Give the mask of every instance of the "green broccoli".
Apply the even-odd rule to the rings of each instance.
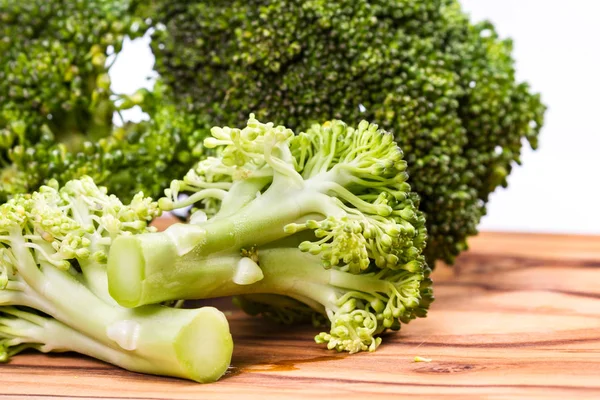
[[[142,31],[139,19],[132,17],[129,0],[79,0],[75,1],[53,0],[30,0],[22,1],[0,0],[0,50],[3,55],[0,61],[0,165],[5,169],[2,173],[3,190],[2,197],[12,193],[24,193],[40,184],[38,179],[24,174],[12,162],[20,163],[22,157],[35,155],[41,162],[50,157],[46,153],[47,144],[55,141],[62,144],[61,150],[80,150],[87,139],[94,141],[110,135],[113,127],[112,120],[115,107],[111,99],[110,82],[106,61],[110,49],[114,52],[120,52],[125,35],[134,36]]]
[[[86,138],[99,139],[111,133],[114,107],[110,99],[110,80],[106,63],[109,50],[120,52],[125,35],[136,35],[141,21],[130,16],[128,0],[81,0],[73,1],[55,0],[51,1],[31,0],[22,1],[2,0],[0,4],[0,49],[3,54],[0,64],[0,120],[4,149],[14,141],[21,144],[34,143],[45,133],[51,134],[69,147],[78,148]]]
[[[310,319],[329,322],[331,329],[317,336],[316,341],[339,351],[374,351],[382,340],[376,336],[387,329],[399,330],[400,323],[424,316],[432,299],[428,268],[422,253],[426,243],[425,219],[418,209],[418,198],[407,183],[406,162],[391,135],[364,121],[355,129],[339,121],[314,126],[308,131],[295,136],[289,128],[259,123],[252,115],[245,129],[212,128],[212,138],[205,139],[205,146],[219,149],[218,155],[201,161],[180,181],[174,181],[158,204],[166,210],[194,205],[201,207],[191,215],[189,224],[175,224],[163,232],[121,236],[112,244],[108,264],[109,293],[122,306],[133,307],[170,300],[236,295],[243,308],[253,313],[263,313],[285,322]],[[182,192],[190,196],[180,199]]]
[[[133,14],[138,0],[26,0],[22,1],[0,0],[0,103],[0,203],[15,194],[31,192],[52,178],[62,183],[87,175],[123,199],[130,199],[140,190],[149,195],[159,195],[168,183],[189,169],[202,150],[198,145],[208,132],[196,116],[178,110],[166,100],[164,86],[159,83],[154,91],[141,90],[131,95],[117,95],[111,91],[107,59],[120,53],[125,37],[136,38],[145,32],[147,24]],[[113,114],[139,105],[151,116],[151,121],[117,127],[113,123]]]
[[[109,191],[124,200],[130,199],[139,191],[155,196],[160,195],[173,179],[185,173],[193,163],[193,160],[201,157],[205,150],[201,144],[209,130],[203,127],[200,117],[190,113],[181,112],[172,104],[166,101],[161,84],[157,83],[153,91],[141,90],[130,98],[137,104],[141,104],[151,117],[149,120],[136,123],[128,123],[122,127],[115,127],[111,135],[96,141],[85,142],[81,151],[69,151],[60,143],[51,138],[21,152],[13,165],[17,172],[13,176],[36,187],[49,179],[56,179],[61,183],[84,176],[90,176],[98,183],[107,186]]]
[[[114,196],[107,195],[105,188],[98,188],[89,177],[67,182],[60,190],[55,180],[30,195],[18,195],[0,206],[0,362],[28,348],[33,348],[43,352],[58,351],[76,351],[133,371],[179,377],[205,382],[217,380],[228,368],[233,348],[228,322],[222,313],[211,307],[191,310],[156,305],[130,309],[118,306],[108,293],[106,266],[107,252],[112,241],[120,235],[134,235],[149,231],[148,222],[160,213],[155,202],[138,193],[129,205],[124,205]]]
[[[154,19],[153,50],[156,56],[156,69],[184,106],[205,114],[213,125],[237,125],[252,110],[260,117],[299,130],[305,129],[313,122],[339,118],[353,125],[366,118],[393,133],[404,151],[411,171],[410,184],[422,197],[421,208],[426,215],[429,238],[426,254],[430,263],[439,259],[451,264],[459,252],[467,247],[466,238],[477,233],[477,225],[485,212],[489,194],[499,186],[505,186],[514,161],[518,163],[524,138],[535,149],[545,110],[538,94],[532,94],[527,84],[516,82],[511,40],[501,40],[489,22],[471,24],[456,0],[293,0],[163,1],[143,10]]]
[[[140,90],[134,97],[141,97],[138,103],[149,116],[149,120],[133,124],[129,123],[115,131],[112,136],[101,142],[91,152],[99,162],[97,171],[104,171],[100,178],[96,172],[94,179],[109,187],[110,191],[126,199],[140,191],[152,196],[160,196],[172,180],[182,176],[199,159],[206,156],[208,152],[202,144],[204,139],[210,135],[210,129],[203,116],[181,110],[171,103],[162,82],[157,81],[152,91]],[[68,168],[63,180],[75,178],[82,174],[77,169],[77,157],[67,161]],[[86,160],[85,165],[95,167],[94,163]],[[86,169],[88,176],[92,172]]]

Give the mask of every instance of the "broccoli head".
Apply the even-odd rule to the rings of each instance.
[[[0,198],[6,199],[11,193],[25,193],[38,187],[43,181],[39,176],[44,174],[38,168],[37,162],[52,164],[56,168],[56,151],[79,151],[87,140],[94,141],[111,134],[113,114],[116,109],[111,98],[107,61],[108,54],[120,51],[126,35],[134,36],[142,31],[138,19],[132,16],[130,0],[78,0],[74,1],[54,0],[32,0],[22,1],[0,0],[0,50],[2,54],[0,61],[0,163],[3,186]],[[31,176],[23,172],[23,164],[38,172]],[[48,149],[49,144],[60,143],[61,149]],[[33,165],[27,165],[32,158],[36,160]]]
[[[3,55],[0,61],[0,192],[0,202],[17,193],[26,193],[55,178],[61,185],[70,180],[89,176],[123,199],[131,199],[140,189],[149,195],[159,195],[172,179],[181,176],[193,163],[192,156],[203,150],[199,146],[208,129],[200,129],[199,118],[177,110],[166,101],[164,86],[158,83],[154,91],[141,90],[131,95],[114,94],[110,88],[107,58],[120,53],[125,37],[135,38],[145,32],[146,24],[132,12],[139,3],[134,0],[80,0],[22,1],[0,0],[0,50]],[[114,113],[139,105],[151,116],[150,120],[118,127],[113,124]]]
[[[330,329],[316,337],[316,341],[339,351],[353,352],[376,349],[381,341],[378,335],[387,329],[399,330],[400,323],[424,316],[433,299],[428,276],[430,271],[422,253],[426,243],[425,219],[418,209],[419,199],[407,183],[406,163],[392,136],[363,120],[355,129],[337,120],[313,128],[296,136],[286,127],[260,123],[252,115],[245,129],[212,128],[212,137],[205,140],[205,146],[217,149],[217,155],[201,161],[181,180],[174,181],[158,205],[165,210],[190,206],[198,207],[190,217],[190,223],[173,225],[163,232],[123,236],[114,241],[109,255],[108,272],[110,294],[123,306],[134,307],[176,299],[206,298],[236,295],[242,308],[253,314],[264,314],[289,323],[308,319],[329,324]]]
[[[125,35],[134,36],[142,31],[139,20],[131,16],[129,0],[112,0],[43,1],[35,0],[19,1],[1,0],[0,8],[0,50],[4,56],[0,59],[0,115],[1,149],[4,153],[15,146],[22,146],[26,148],[40,140],[45,135],[50,135],[71,148],[79,148],[85,139],[96,139],[110,135],[115,107],[110,99],[110,79],[108,75],[107,57],[109,53],[120,52]]]
[[[489,22],[471,23],[456,0],[289,0],[157,1],[152,11],[156,27],[152,44],[156,59],[155,67],[183,105],[206,115],[208,120],[216,125],[236,125],[249,113],[302,131],[316,121],[339,119],[354,124],[365,118],[392,132],[404,151],[411,171],[410,184],[422,197],[421,208],[426,215],[429,235],[427,258],[452,263],[456,255],[466,247],[466,238],[476,233],[490,194],[499,186],[505,186],[514,161],[518,163],[524,138],[535,149],[545,110],[538,95],[532,93],[527,84],[516,82],[511,40],[501,40]]]
[[[115,127],[110,135],[95,141],[85,141],[79,151],[71,151],[62,143],[58,142],[52,137],[45,137],[28,148],[17,147],[12,150],[13,163],[2,171],[5,181],[5,195],[24,192],[29,186],[35,188],[53,178],[61,183],[87,176],[93,177],[94,181],[107,187],[110,193],[115,194],[123,200],[130,200],[139,190],[158,197],[173,178],[183,175],[205,151],[202,142],[209,131],[204,125],[199,116],[179,111],[177,107],[166,101],[159,82],[153,91],[141,90],[131,96],[123,96],[123,100],[143,107],[150,115],[150,119],[134,123],[127,123],[121,127]]]

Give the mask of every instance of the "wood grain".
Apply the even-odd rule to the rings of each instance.
[[[312,342],[315,330],[310,327],[292,328],[277,327],[235,311],[229,316],[236,346],[232,365],[226,376],[216,384],[202,385],[180,380],[135,374],[77,355],[41,355],[32,353],[15,357],[9,364],[0,367],[0,398],[51,398],[55,397],[141,399],[290,399],[303,398],[360,399],[399,398],[403,397],[457,399],[486,398],[500,399],[515,398],[600,398],[600,237],[539,235],[500,233],[485,233],[471,240],[471,250],[460,257],[454,269],[439,265],[434,275],[437,299],[427,319],[412,322],[398,334],[387,335],[377,353],[347,356],[326,351]],[[432,358],[430,363],[413,363],[414,356]]]

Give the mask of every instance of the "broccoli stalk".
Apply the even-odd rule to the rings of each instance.
[[[318,341],[328,341],[330,348],[352,352],[376,348],[380,341],[374,337],[387,328],[399,329],[400,323],[423,315],[432,299],[428,278],[429,270],[422,254],[426,237],[423,215],[417,209],[418,197],[410,191],[401,150],[394,144],[393,137],[364,121],[355,130],[339,121],[313,126],[310,131],[294,136],[292,130],[258,122],[252,115],[245,129],[212,128],[213,137],[204,141],[207,147],[222,147],[219,156],[203,160],[180,181],[174,181],[159,204],[164,210],[196,204],[203,208],[191,215],[191,223],[173,225],[163,232],[124,236],[115,239],[109,255],[108,272],[110,294],[121,305],[132,307],[178,299],[261,294],[290,296],[329,318],[332,327],[330,333],[318,335]],[[278,305],[277,296],[270,306],[286,314],[287,299]],[[187,199],[177,200],[183,191],[191,194]],[[248,305],[252,298],[242,300]]]
[[[229,364],[232,352],[232,343],[227,321],[222,313],[213,308],[186,310],[157,305],[130,309],[118,306],[108,293],[106,270],[107,251],[112,241],[120,235],[130,235],[148,231],[147,223],[160,213],[155,204],[138,193],[127,207],[114,196],[107,196],[105,188],[98,188],[88,176],[68,183],[60,189],[55,181],[31,195],[19,195],[0,206],[0,359],[4,360],[28,347],[44,351],[76,351],[133,371],[186,378],[202,382],[214,381],[224,373]]]
[[[167,283],[162,291],[165,298],[210,298],[226,296],[244,296],[237,299],[251,313],[253,300],[265,304],[264,298],[252,296],[267,293],[291,298],[307,306],[299,309],[320,322],[319,314],[326,316],[331,326],[330,332],[321,333],[314,339],[319,343],[327,343],[328,348],[353,353],[360,351],[374,351],[381,342],[381,338],[375,336],[387,329],[398,330],[401,322],[408,323],[412,318],[425,316],[431,300],[430,281],[424,273],[415,273],[404,270],[381,269],[359,274],[355,274],[337,269],[324,269],[320,257],[300,251],[297,247],[259,248],[257,257],[231,256],[221,256],[205,261],[191,255],[177,259],[162,277]],[[286,308],[285,297],[271,297],[270,306]]]

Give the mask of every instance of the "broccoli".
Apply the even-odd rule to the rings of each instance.
[[[109,51],[117,52],[121,50],[125,35],[135,36],[138,31],[140,20],[131,16],[129,1],[82,0],[74,1],[52,0],[32,0],[22,1],[0,0],[0,50],[4,56],[0,59],[0,163],[2,167],[3,197],[13,193],[24,193],[38,185],[39,177],[30,177],[17,167],[23,157],[56,163],[55,157],[47,154],[48,143],[59,142],[62,146],[54,151],[79,150],[88,139],[94,141],[110,135],[115,107],[111,99],[110,82],[106,62]],[[30,170],[36,172],[35,164]]]
[[[133,371],[179,377],[205,382],[217,380],[228,368],[233,348],[227,320],[221,312],[211,307],[192,310],[155,305],[131,309],[118,306],[108,293],[106,268],[107,252],[112,241],[120,235],[133,235],[149,231],[148,222],[160,213],[155,202],[138,193],[129,205],[123,205],[115,196],[107,195],[105,189],[97,187],[89,176],[66,183],[61,189],[55,180],[30,195],[18,195],[0,206],[0,361],[5,361],[25,349],[32,348],[44,352],[76,351]]]
[[[111,136],[89,153],[99,162],[98,171],[103,171],[103,177],[94,176],[95,180],[107,185],[112,193],[116,193],[120,198],[128,199],[137,192],[142,191],[146,194],[159,197],[172,180],[180,177],[188,171],[194,163],[208,153],[202,144],[204,139],[210,135],[210,129],[203,116],[181,110],[170,101],[164,85],[158,80],[152,91],[140,90],[133,98],[140,97],[136,104],[140,104],[143,110],[149,114],[149,120],[134,124],[130,123],[114,132]],[[63,180],[75,178],[81,174],[77,169],[76,157],[66,162],[70,166]],[[84,164],[95,166],[87,159]]]
[[[190,223],[173,225],[163,232],[121,236],[113,241],[108,262],[109,292],[120,305],[134,307],[175,299],[208,298],[235,295],[245,310],[272,316],[284,322],[296,322],[309,319],[330,324],[330,331],[319,334],[315,340],[339,351],[353,352],[376,349],[382,339],[376,336],[388,329],[399,330],[400,323],[424,316],[432,299],[428,267],[422,254],[426,241],[425,219],[418,209],[418,196],[411,191],[402,152],[391,135],[364,120],[355,129],[335,120],[296,135],[286,127],[260,123],[252,114],[245,129],[213,128],[204,146],[217,149],[217,155],[201,161],[181,180],[174,181],[158,205],[166,210],[194,205],[200,207],[190,216]]]
[[[202,149],[197,146],[208,132],[198,117],[176,109],[167,101],[164,86],[159,83],[153,92],[142,90],[130,95],[116,94],[111,91],[107,59],[120,53],[125,37],[136,38],[146,31],[147,25],[133,13],[139,2],[135,0],[30,0],[22,1],[0,0],[0,93],[0,203],[15,194],[33,191],[51,179],[56,179],[60,184],[88,175],[124,200],[129,200],[140,190],[157,197],[171,180],[182,175],[193,165],[193,156],[198,157]],[[118,127],[113,124],[114,113],[140,105],[152,120]]]
[[[18,162],[14,163],[19,173],[13,176],[26,177],[21,180],[31,183],[35,182],[34,187],[50,179],[56,179],[61,183],[84,176],[91,176],[94,181],[107,187],[110,193],[115,194],[122,200],[129,200],[139,191],[152,196],[159,196],[171,180],[184,174],[205,151],[201,143],[210,130],[204,128],[200,117],[190,113],[182,112],[166,100],[161,84],[157,83],[153,91],[141,90],[126,100],[143,106],[150,116],[149,120],[136,123],[128,123],[122,127],[115,127],[111,135],[94,142],[85,142],[81,151],[67,151],[61,143],[57,143],[53,140],[39,144],[19,154]]]
[[[518,163],[523,141],[527,141],[535,149],[545,110],[538,94],[533,94],[527,84],[516,82],[511,40],[501,40],[490,22],[471,24],[456,0],[293,0],[163,1],[143,10],[154,19],[153,50],[156,56],[155,68],[183,106],[207,115],[212,125],[237,125],[252,110],[260,117],[301,131],[315,122],[338,118],[354,125],[363,119],[375,122],[392,133],[404,151],[411,171],[410,185],[422,196],[421,209],[426,214],[429,237],[426,255],[432,266],[435,259],[452,263],[459,252],[467,247],[466,238],[477,233],[477,224],[485,213],[489,195],[499,186],[506,186],[513,163]]]

